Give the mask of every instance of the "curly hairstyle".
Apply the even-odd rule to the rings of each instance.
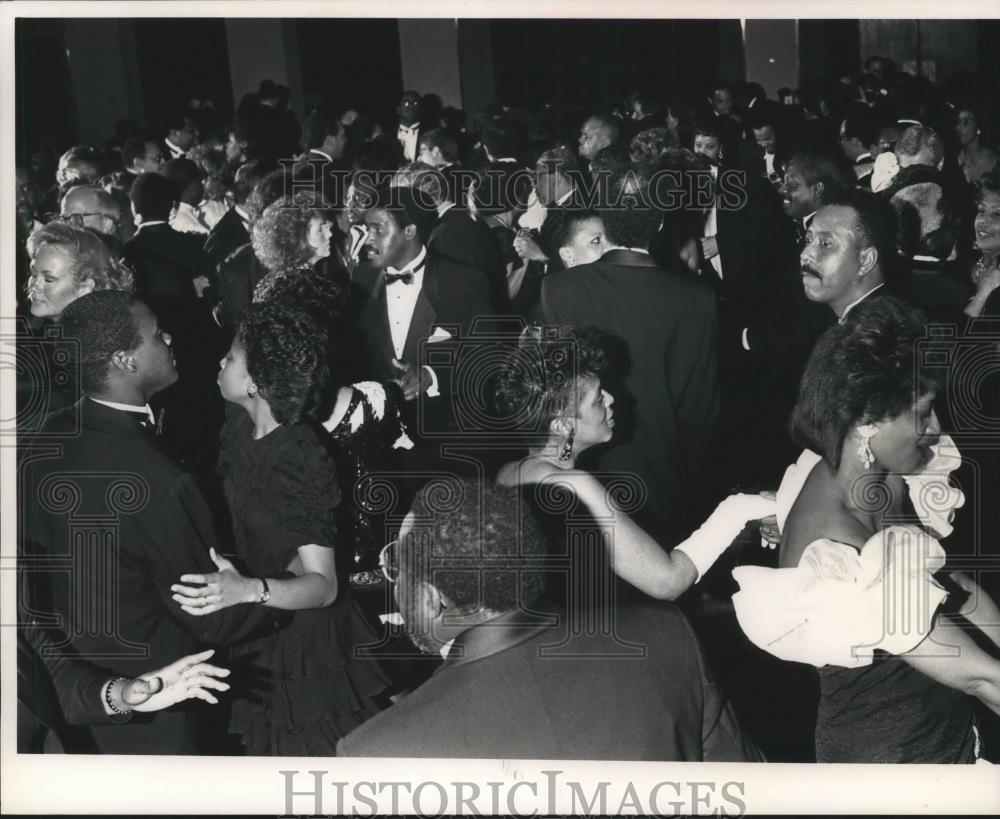
[[[539,244],[550,258],[558,257],[559,249],[568,245],[579,231],[583,222],[589,219],[600,217],[596,212],[588,209],[556,208],[548,212],[539,232]]]
[[[501,416],[514,422],[523,430],[547,434],[552,421],[568,414],[576,415],[580,397],[580,379],[587,377],[602,377],[608,364],[598,328],[575,329],[564,326],[529,326],[522,332],[517,349],[513,351],[503,365],[495,386],[494,403]]]
[[[314,314],[295,299],[285,297],[254,303],[249,307],[238,330],[238,337],[246,355],[247,369],[278,423],[294,424],[306,421],[320,422],[328,417],[332,409],[335,391],[331,383],[329,353],[329,336],[323,325],[316,322]]]
[[[79,227],[67,222],[55,221],[42,226],[33,231],[27,239],[27,249],[29,257],[33,262],[42,247],[53,247],[65,254],[71,261],[71,272],[76,282],[93,279],[95,291],[108,290],[132,290],[134,285],[132,272],[111,254],[107,246],[97,233],[87,228]]]
[[[647,248],[659,230],[664,218],[663,212],[651,206],[649,175],[639,169],[625,168],[614,174],[610,180],[609,198],[598,211],[604,223],[606,236],[612,244],[624,247]]]
[[[943,371],[919,365],[917,342],[924,337],[928,316],[897,299],[887,297],[864,302],[851,310],[843,324],[832,326],[818,341],[810,357],[799,387],[798,399],[791,417],[790,427],[794,443],[819,453],[832,470],[839,470],[844,443],[852,428],[860,424],[899,416],[910,409],[920,397],[940,389],[945,375]]]
[[[517,488],[499,486],[491,482],[446,477],[430,481],[418,493],[411,508],[415,518],[414,527],[400,543],[398,558],[407,571],[401,573],[400,581],[415,589],[420,583],[431,583],[444,595],[455,612],[465,614],[482,610],[504,612],[516,609],[540,596],[545,586],[544,560],[547,549],[545,538],[537,521],[523,502]]]
[[[73,346],[74,356],[80,369],[80,385],[83,392],[90,394],[102,394],[107,387],[109,367],[113,355],[120,351],[130,352],[138,348],[142,341],[137,322],[131,310],[138,301],[132,292],[106,290],[87,294],[75,300],[66,307],[59,319],[64,338],[77,342]]]
[[[255,254],[262,264],[274,273],[291,270],[308,266],[313,257],[315,251],[308,241],[310,227],[314,219],[325,220],[323,212],[316,208],[301,206],[294,198],[284,198],[267,206],[252,228],[252,243]]]
[[[639,132],[631,141],[629,148],[629,154],[631,162],[636,164],[656,166],[669,148],[679,148],[678,137],[665,127],[652,127]]]
[[[193,161],[202,174],[204,190],[203,195],[206,199],[216,201],[223,201],[233,188],[233,174],[235,169],[227,162],[224,149],[214,146],[208,142],[202,142],[192,147],[187,153],[187,158]]]
[[[976,197],[978,205],[981,201],[984,193],[990,193],[1000,196],[1000,170],[994,169],[983,175],[978,183]]]

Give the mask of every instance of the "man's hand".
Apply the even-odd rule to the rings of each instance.
[[[206,663],[215,651],[209,650],[196,654],[187,656],[161,669],[128,681],[121,689],[121,698],[124,704],[133,710],[145,712],[158,711],[190,698],[199,698],[214,705],[219,701],[209,690],[226,691],[230,685],[215,678],[229,676],[229,670]]]
[[[201,275],[192,280],[198,298],[204,298],[204,291],[210,286],[210,282],[207,276]]]
[[[432,379],[427,368],[393,359],[392,366],[399,372],[399,376],[391,381],[400,386],[405,400],[410,401],[414,400],[424,393],[432,385]]]

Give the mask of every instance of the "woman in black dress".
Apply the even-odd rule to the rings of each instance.
[[[230,731],[239,734],[251,755],[334,755],[337,740],[380,709],[377,699],[386,687],[386,678],[374,660],[355,657],[355,647],[378,641],[355,603],[343,573],[338,570],[334,549],[341,546],[335,519],[340,497],[335,467],[324,446],[316,421],[329,416],[332,397],[329,382],[329,335],[297,301],[273,297],[250,308],[220,369],[219,384],[224,399],[245,410],[228,423],[222,457],[226,492],[241,569],[224,558],[214,555],[219,571],[210,575],[184,575],[174,589],[176,602],[193,615],[240,603],[253,602],[294,612],[285,628],[234,648],[234,660],[247,662],[244,672],[256,673],[262,684],[254,699],[239,695],[233,705]]]

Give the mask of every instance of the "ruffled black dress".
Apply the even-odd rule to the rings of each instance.
[[[375,698],[387,688],[387,678],[374,660],[355,656],[355,647],[377,643],[377,638],[352,597],[346,577],[339,577],[337,600],[327,608],[295,611],[285,628],[232,649],[234,693],[229,731],[240,736],[249,754],[290,756],[335,755],[336,741],[381,709]],[[311,543],[332,548],[337,544],[335,512],[340,500],[335,468],[312,426],[280,426],[259,440],[254,440],[252,420],[244,413],[229,417],[224,436],[221,464],[225,472],[225,490],[230,509],[237,553],[253,577],[290,577],[289,566],[297,558],[297,548]]]

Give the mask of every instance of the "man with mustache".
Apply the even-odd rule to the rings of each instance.
[[[841,203],[824,206],[817,211],[806,234],[806,243],[800,257],[802,284],[806,297],[811,301],[827,304],[841,323],[852,308],[864,300],[884,291],[886,284],[885,268],[896,255],[895,239],[896,225],[895,212],[889,203],[875,194],[859,190],[852,193]]]

